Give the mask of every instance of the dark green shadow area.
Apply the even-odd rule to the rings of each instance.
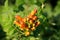
[[[23,4],[22,4],[18,6],[17,10],[12,10],[17,13],[17,12],[21,11],[25,11],[24,10]]]
[[[4,32],[1,24],[0,25],[0,40],[6,40],[5,36],[6,38],[6,32]]]

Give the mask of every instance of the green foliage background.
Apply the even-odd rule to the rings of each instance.
[[[51,6],[52,4],[50,4],[50,0],[5,0],[5,1],[4,0],[0,0],[0,40],[60,40],[60,0],[58,0],[56,5],[54,9],[53,6]],[[25,36],[21,36],[21,32],[18,30],[18,28],[16,28],[16,26],[13,23],[15,18],[14,18],[15,15],[20,15],[21,17],[24,17],[27,16],[31,11],[34,10],[34,8],[37,8],[38,9],[38,12],[37,15],[40,18],[40,21],[41,23],[40,26],[35,30],[33,35],[30,35],[31,36],[25,37]],[[42,3],[45,3],[45,7],[43,9],[41,8]],[[55,2],[56,0],[54,0]],[[4,2],[3,2],[4,1]]]

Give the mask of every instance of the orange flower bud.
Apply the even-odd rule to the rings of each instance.
[[[31,13],[30,15],[35,15],[37,13],[37,9],[34,9]]]
[[[29,16],[28,14],[28,18],[33,18],[33,16],[37,13],[37,9],[34,9],[30,14]]]
[[[33,24],[33,28],[35,25],[36,24]]]
[[[27,31],[26,33],[25,31],[25,36],[29,36],[30,34],[31,33]]]
[[[33,24],[33,20],[29,20],[30,24]]]
[[[29,28],[27,27],[24,28],[26,29],[24,30],[29,31]]]
[[[26,22],[27,20],[27,18],[24,18],[23,21]]]
[[[22,21],[24,19],[22,18],[18,15],[14,17],[17,18],[15,19]]]
[[[35,30],[35,27],[32,27],[31,29],[32,31]]]
[[[27,18],[27,22],[28,21],[31,19]]]
[[[33,18],[31,19],[36,20],[37,18],[37,16],[33,16]]]
[[[20,23],[16,21],[14,21],[14,24],[18,25],[19,27],[20,25]]]
[[[29,15],[28,18],[33,18],[33,15]]]
[[[21,24],[20,25],[20,29],[23,30],[24,30],[25,26]]]
[[[35,23],[36,27],[41,23],[39,21]]]
[[[20,21],[20,24],[24,25],[26,24],[22,21]]]

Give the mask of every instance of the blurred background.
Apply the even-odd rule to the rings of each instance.
[[[0,40],[60,40],[60,0],[0,0]],[[14,16],[16,15],[20,15],[21,17],[25,17],[26,16],[33,10],[35,9],[33,8],[37,8],[38,10],[37,16],[40,17],[41,25],[33,32],[34,34],[27,37],[23,36],[20,36],[22,35],[18,32],[20,31],[17,31],[17,30],[14,24],[13,25],[14,18],[15,20]],[[42,6],[43,4],[43,8],[42,10]]]

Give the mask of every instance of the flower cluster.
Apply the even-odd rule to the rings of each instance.
[[[16,20],[15,19],[14,24],[18,25],[20,28],[20,30],[24,31],[25,36],[26,36],[30,35],[30,31],[34,31],[36,28],[40,23],[40,21],[39,21],[37,16],[35,14],[37,13],[37,9],[34,9],[27,17],[23,18],[18,15],[15,16]]]

